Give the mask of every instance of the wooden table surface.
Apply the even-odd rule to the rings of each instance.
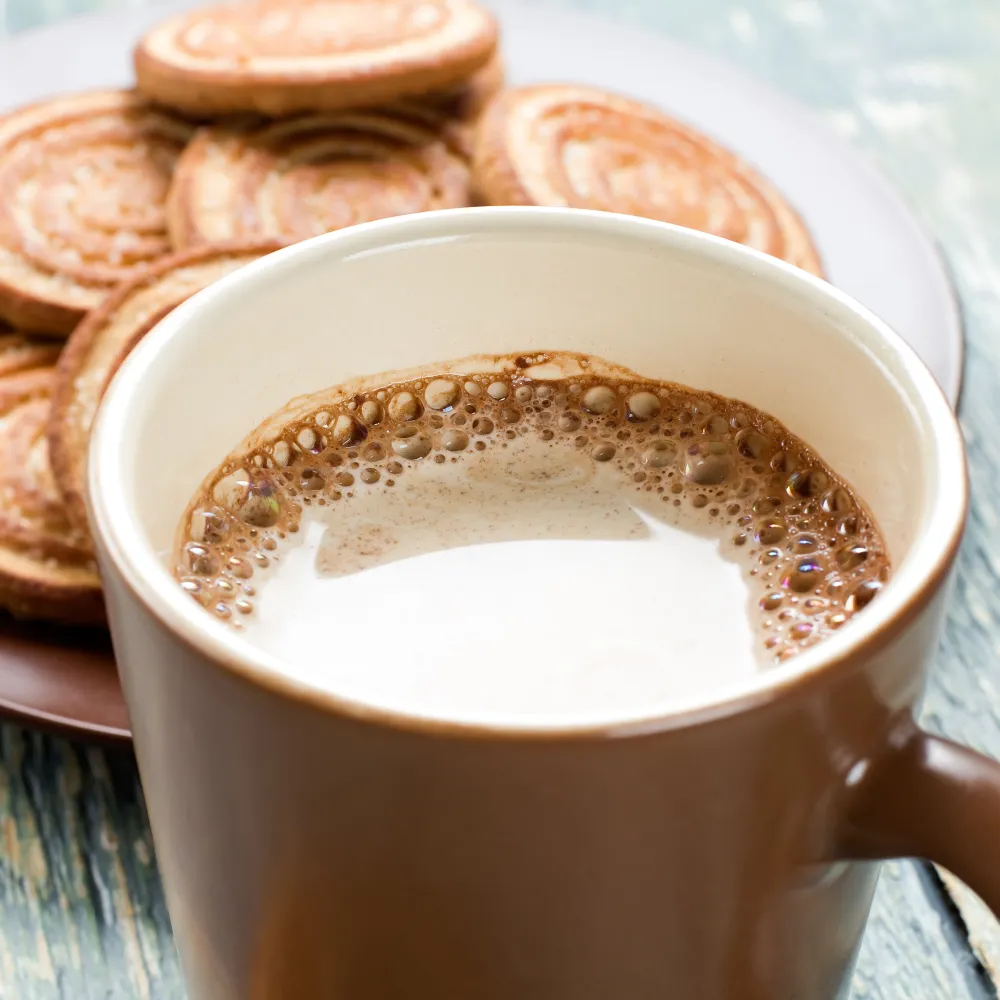
[[[713,51],[795,96],[862,149],[893,179],[938,238],[954,270],[967,321],[968,351],[961,415],[970,453],[973,505],[953,605],[925,712],[926,724],[1000,758],[1000,284],[1000,2],[985,0],[532,0],[569,3],[671,34],[675,39]],[[0,1000],[112,1000],[184,998],[158,878],[135,765],[129,752],[98,749],[4,725],[0,735]],[[996,996],[1000,975],[1000,929],[974,897],[922,864],[898,863],[886,865],[857,970],[853,996],[870,1000],[978,1000]],[[0,0],[0,36],[85,11],[126,9],[149,0]]]

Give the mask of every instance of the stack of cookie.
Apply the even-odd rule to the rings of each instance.
[[[282,245],[354,224],[402,214],[481,204],[550,205],[624,212],[686,225],[748,244],[818,273],[819,261],[801,221],[778,193],[739,158],[652,107],[590,88],[560,85],[505,90],[497,26],[491,15],[470,0],[251,0],[188,12],[161,23],[140,40],[135,52],[137,89],[60,97],[0,118],[0,325],[0,447],[7,451],[0,473],[0,605],[20,615],[74,622],[101,621],[103,609],[83,503],[89,427],[108,382],[134,344],[177,304],[222,275]],[[69,340],[61,355],[56,337]]]

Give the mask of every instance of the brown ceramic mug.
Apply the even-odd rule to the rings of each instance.
[[[904,343],[875,317],[821,280],[731,243],[648,221],[582,212],[484,208],[390,220],[331,234],[277,253],[216,284],[165,319],[125,364],[105,401],[91,451],[90,500],[117,653],[172,919],[192,1000],[535,1000],[764,1000],[844,997],[883,857],[919,856],[943,863],[1000,910],[1000,765],[921,731],[913,721],[939,631],[966,510],[964,451],[955,418],[929,373]],[[179,517],[201,479],[247,431],[294,396],[361,375],[475,353],[544,349],[592,352],[644,373],[737,397],[770,412],[812,444],[869,502],[887,539],[896,570],[882,596],[839,634],[779,668],[661,715],[592,728],[442,724],[369,708],[291,680],[278,661],[240,651],[229,632],[180,591],[164,564]]]

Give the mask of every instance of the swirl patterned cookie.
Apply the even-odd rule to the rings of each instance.
[[[489,62],[497,45],[498,29],[491,15],[471,0],[313,0],[290,3],[283,0],[252,0],[246,3],[224,3],[174,16],[149,31],[135,50],[135,66],[140,90],[160,103],[197,114],[252,112],[273,116],[378,105],[402,97],[455,87]]]
[[[0,323],[0,378],[19,372],[31,369],[52,366],[58,361],[62,346],[53,341],[33,339],[7,327]]]
[[[48,424],[49,453],[55,480],[65,502],[70,521],[82,532],[89,531],[84,500],[87,450],[92,422],[108,384],[130,351],[165,316],[192,295],[240,267],[280,247],[281,243],[269,242],[210,247],[174,254],[156,263],[120,287],[73,332],[59,360]]]
[[[440,135],[441,139],[466,162],[472,162],[476,128],[485,109],[503,88],[505,81],[505,70],[499,53],[478,73],[458,87],[414,98],[402,99],[391,103],[382,110],[424,126]]]
[[[449,136],[434,110],[424,106],[404,109],[296,116],[259,127],[208,127],[200,131],[179,161],[169,198],[168,214],[171,238],[178,248],[234,240],[268,238],[295,241],[351,225],[392,216],[470,204],[469,171],[461,152],[461,136]]]
[[[733,240],[783,259],[816,274],[823,274],[819,257],[803,222],[778,191],[749,165],[713,141],[648,105],[586,86],[547,86],[507,90],[485,112],[477,134],[473,164],[473,184],[478,197],[491,204],[539,205],[584,208],[641,216],[685,226]]]
[[[52,476],[45,433],[55,372],[51,366],[22,369],[0,376],[0,498],[0,606],[21,617],[50,619],[68,623],[97,623],[104,620],[103,602],[96,565],[87,532],[72,525]]]
[[[489,62],[475,74],[457,86],[424,95],[417,99],[450,119],[465,122],[476,121],[490,103],[504,87],[506,74],[501,54],[497,51]]]
[[[28,331],[67,335],[86,312],[98,305],[115,284],[170,250],[165,226],[165,200],[174,163],[193,132],[192,125],[149,105],[132,92],[104,91],[54,99],[16,111],[0,120],[0,318]]]

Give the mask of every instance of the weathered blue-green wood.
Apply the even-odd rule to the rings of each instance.
[[[631,21],[717,53],[797,97],[867,152],[901,188],[937,235],[954,267],[969,325],[968,361],[962,415],[969,446],[974,505],[954,603],[926,711],[928,724],[1000,757],[1000,498],[995,484],[1000,467],[1000,165],[1000,4],[992,0],[532,0],[538,3],[563,3]],[[0,730],[0,1000],[63,1000],[180,1000],[183,996],[133,762],[128,754],[85,747],[4,726]],[[930,871],[905,863],[886,866],[860,961],[853,995],[866,1000],[979,1000],[997,995],[983,967],[1000,972],[1000,933],[994,920],[958,885],[953,890],[962,914],[955,912]],[[0,0],[0,35],[82,11],[124,9],[147,0]]]
[[[183,995],[132,754],[77,745],[8,726],[0,730],[0,996],[6,1000],[56,1000],[182,1000]]]

